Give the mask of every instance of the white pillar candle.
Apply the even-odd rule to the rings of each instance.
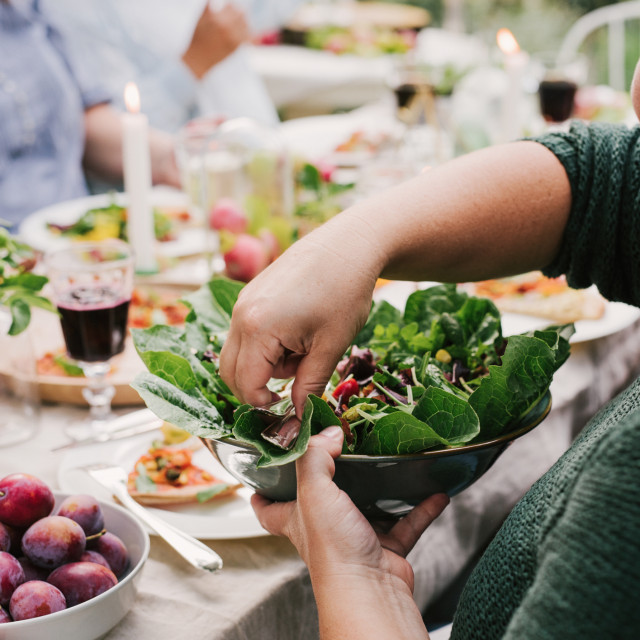
[[[134,83],[128,83],[125,88],[124,97],[128,111],[123,115],[123,161],[124,185],[127,196],[127,233],[129,242],[132,246],[135,257],[136,273],[154,273],[158,270],[155,254],[156,241],[154,227],[153,211],[150,203],[151,177],[148,119],[140,110],[140,98],[138,89]]]
[[[524,98],[523,89],[523,78],[530,58],[525,52],[521,51],[517,41],[511,32],[507,29],[500,29],[497,34],[498,45],[504,55],[504,65],[506,76],[506,86],[502,106],[502,141],[510,141],[522,136],[523,132],[523,126],[522,115]]]

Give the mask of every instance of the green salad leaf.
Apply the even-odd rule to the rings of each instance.
[[[471,297],[450,283],[415,292],[408,298],[404,313],[385,302],[373,304],[369,319],[336,369],[321,398],[312,395],[307,398],[298,433],[290,448],[284,448],[263,434],[269,424],[264,411],[239,402],[219,375],[219,354],[230,326],[232,309],[243,285],[220,276],[183,299],[190,309],[184,328],[158,326],[134,331],[134,343],[148,371],[137,376],[132,385],[156,415],[202,438],[233,438],[255,446],[261,455],[257,466],[281,465],[296,459],[305,452],[310,437],[330,425],[340,425],[345,433],[343,452],[370,455],[410,454],[435,448],[446,448],[493,439],[516,423],[536,405],[547,391],[554,373],[568,358],[573,325],[554,326],[504,339],[498,310],[490,300]],[[269,387],[284,399],[272,410],[280,417],[292,404],[287,396],[291,380],[272,380]]]
[[[27,328],[31,319],[31,307],[38,307],[55,313],[56,309],[51,302],[40,293],[47,281],[46,277],[32,273],[30,270],[35,264],[34,252],[29,246],[16,240],[5,227],[0,226],[0,307],[6,307],[11,315],[11,324],[8,331],[8,335],[18,335]]]

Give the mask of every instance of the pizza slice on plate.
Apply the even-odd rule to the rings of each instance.
[[[605,311],[606,300],[593,288],[585,289],[571,289],[564,277],[547,278],[540,272],[530,272],[516,276],[464,284],[459,287],[472,295],[489,298],[493,301],[501,312],[515,313],[540,317],[559,323],[568,323],[583,320],[596,320],[602,317]]]
[[[208,471],[197,466],[192,461],[193,449],[186,447],[164,446],[152,447],[138,459],[128,477],[128,492],[135,500],[144,505],[157,506],[204,502],[231,495],[242,485],[229,483],[214,476]]]

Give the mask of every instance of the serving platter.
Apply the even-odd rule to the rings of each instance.
[[[106,207],[112,204],[126,207],[127,197],[126,193],[115,192],[84,197],[55,204],[39,210],[30,215],[19,225],[18,236],[35,249],[43,252],[62,248],[79,239],[63,236],[48,228],[48,224],[70,225],[75,222],[90,209]],[[194,224],[176,225],[175,239],[157,242],[157,256],[170,259],[200,254],[206,250],[208,234],[202,232],[202,228]],[[166,187],[154,187],[151,192],[150,201],[152,206],[169,209],[188,210],[189,204],[187,195],[182,191]]]
[[[372,25],[397,29],[419,29],[424,27],[430,22],[430,14],[425,9],[405,4],[392,4],[381,2],[359,2],[341,6],[317,4],[308,4],[301,6],[285,26],[289,29],[303,31],[328,23],[337,23],[342,26],[367,25]]]
[[[201,504],[178,505],[159,508],[147,507],[166,522],[199,539],[238,539],[269,535],[259,523],[250,505],[250,498],[253,492],[246,488],[242,488],[233,496],[214,500]],[[61,489],[68,493],[90,493],[100,500],[107,502],[114,500],[107,491],[79,468],[90,464],[107,462],[121,466],[128,472],[132,470],[135,463],[142,454],[146,452],[153,441],[163,438],[159,430],[123,440],[84,446],[69,450],[62,460],[58,470],[58,483]],[[193,454],[193,463],[203,468],[222,480],[235,484],[236,480],[223,468],[206,448],[202,447]]]

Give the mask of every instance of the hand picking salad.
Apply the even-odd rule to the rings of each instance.
[[[573,324],[552,327],[506,338],[502,334],[500,314],[493,302],[458,291],[453,283],[414,292],[407,300],[404,313],[384,301],[373,305],[367,322],[331,377],[322,398],[309,395],[299,429],[280,438],[278,431],[291,413],[290,380],[272,380],[269,387],[283,399],[267,410],[240,403],[218,374],[219,354],[230,325],[232,309],[243,284],[219,276],[182,300],[190,309],[184,327],[156,326],[134,332],[134,343],[149,372],[140,373],[132,384],[152,411],[161,418],[202,438],[233,438],[253,445],[262,453],[258,466],[282,465],[304,454],[310,437],[330,425],[340,425],[345,433],[343,454],[385,455],[408,454],[493,440],[531,410],[548,390],[554,373],[568,358]]]

